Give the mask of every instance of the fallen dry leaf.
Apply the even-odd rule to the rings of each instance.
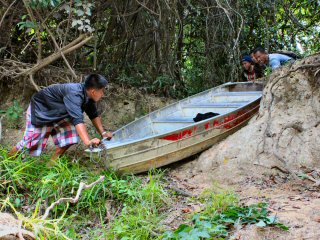
[[[184,213],[190,213],[191,211],[191,209],[189,208],[183,208],[181,211]]]

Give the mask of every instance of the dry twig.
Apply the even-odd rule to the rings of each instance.
[[[170,185],[167,187],[171,189],[174,191],[179,195],[187,197],[193,197],[195,196],[191,193],[187,191],[181,189],[176,186]]]
[[[44,215],[40,218],[43,220],[47,218],[51,210],[57,205],[63,202],[67,202],[74,203],[78,202],[80,195],[83,189],[86,189],[91,188],[101,182],[105,179],[105,176],[100,176],[100,178],[96,181],[88,185],[83,182],[80,182],[79,187],[79,188],[75,197],[73,198],[61,198],[58,200],[54,202],[46,209]]]
[[[277,165],[273,165],[272,167],[271,165],[271,169],[277,169],[281,172],[287,174],[291,173],[286,169]]]
[[[12,6],[15,4],[16,0],[14,0],[6,10],[4,14],[1,19],[0,24],[0,28],[1,26],[3,21],[6,15]]]

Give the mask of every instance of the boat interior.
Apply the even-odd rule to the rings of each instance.
[[[210,120],[214,119],[243,107],[256,100],[262,96],[263,85],[255,83],[227,83],[220,86],[200,93],[179,101],[163,108],[155,111],[139,119],[128,124],[114,132],[114,136],[111,141],[105,141],[104,143],[108,148],[115,147],[150,138],[182,129],[197,123],[193,119],[199,113],[205,113],[212,112],[218,114],[217,116],[210,118]],[[207,121],[208,119],[202,120]]]

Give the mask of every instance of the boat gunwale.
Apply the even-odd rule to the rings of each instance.
[[[261,84],[262,86],[262,83],[258,82],[253,83],[245,82],[228,82],[226,83],[212,88],[199,93],[193,95],[188,97],[172,103],[168,105],[156,110],[151,112],[146,115],[142,116],[139,118],[131,122],[116,130],[114,133],[115,135],[118,131],[119,132],[124,129],[131,124],[140,120],[144,118],[150,117],[150,115],[158,112],[162,110],[178,104],[189,99],[196,97],[214,90],[228,86],[234,85],[238,85],[255,84]],[[257,92],[261,92],[261,97],[262,95],[262,91],[255,91]],[[251,102],[247,103],[250,104]],[[221,114],[220,116],[222,116]]]

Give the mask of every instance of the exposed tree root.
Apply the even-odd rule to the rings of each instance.
[[[7,59],[0,62],[0,81],[8,81],[8,86],[13,85],[18,82],[22,80],[27,80],[36,91],[40,90],[44,86],[56,83],[69,82],[74,81],[74,78],[71,73],[62,68],[60,68],[50,65],[34,74],[30,75],[22,75],[21,77],[21,73],[31,68],[34,65]]]
[[[18,79],[27,77],[31,85],[36,90],[38,91],[42,88],[35,82],[34,77],[38,72],[46,67],[61,57],[63,58],[71,74],[71,78],[76,79],[77,77],[74,71],[71,67],[66,58],[65,55],[75,51],[81,47],[86,43],[92,39],[92,37],[85,34],[81,34],[78,38],[73,41],[60,49],[54,38],[52,33],[50,31],[53,42],[57,48],[57,51],[49,56],[43,59],[36,64],[35,65],[24,63],[18,61],[6,59],[1,61],[0,68],[0,80],[4,78],[11,79]],[[43,74],[45,75],[51,77],[51,74]],[[64,72],[63,75],[67,75]]]

